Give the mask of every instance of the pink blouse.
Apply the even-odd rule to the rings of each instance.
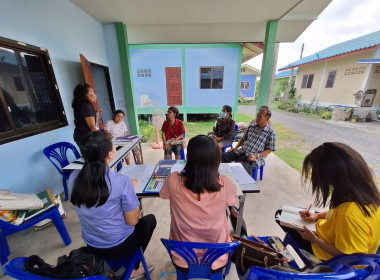
[[[229,228],[227,223],[226,210],[227,206],[234,206],[236,202],[236,188],[233,182],[227,176],[221,175],[218,182],[223,186],[220,191],[212,193],[201,193],[199,202],[196,194],[192,192],[184,186],[184,178],[180,176],[178,172],[174,172],[167,177],[160,192],[160,197],[164,199],[170,199],[171,224],[170,231],[170,239],[179,241],[217,243],[222,243],[231,242],[229,234]],[[224,255],[214,262],[212,269],[216,269],[224,266],[227,262],[227,255]],[[180,257],[173,256],[175,262],[178,266],[187,267],[186,262]]]

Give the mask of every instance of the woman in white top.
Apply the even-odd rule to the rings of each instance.
[[[113,119],[106,122],[104,129],[106,131],[114,138],[121,137],[119,136],[127,135],[127,127],[123,119],[125,115],[123,111],[121,110],[115,110],[113,114]],[[141,159],[140,152],[138,148],[139,147],[133,147],[132,151],[136,157],[137,164],[141,164]],[[125,158],[126,163],[130,166],[130,153],[128,153]]]

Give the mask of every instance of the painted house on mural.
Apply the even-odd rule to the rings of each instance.
[[[249,44],[228,43],[224,44],[180,44],[134,45],[130,46],[130,54],[134,93],[137,114],[152,114],[155,109],[160,108],[165,111],[168,106],[177,106],[185,121],[188,114],[211,113],[218,113],[223,105],[227,104],[233,107],[233,111],[237,112],[238,99],[240,86],[240,70],[241,61],[245,62],[263,50],[263,44]],[[247,91],[253,98],[255,87],[256,75],[249,75],[249,79],[243,79],[248,82]],[[250,89],[249,82],[253,82]],[[250,50],[254,49],[254,53]]]
[[[306,103],[314,101],[320,106],[339,105],[355,107],[358,114],[362,115],[371,112],[374,118],[376,109],[380,102],[380,30],[372,33],[350,40],[334,45],[309,56],[305,57],[279,69],[280,71],[298,67],[298,72],[296,82],[296,95],[301,96],[301,102]]]
[[[256,86],[257,80],[260,76],[260,70],[257,69],[247,64],[243,64],[241,67],[240,86],[240,92],[239,97],[243,100],[249,101],[250,100],[254,100],[256,92]]]
[[[240,64],[255,55],[256,46],[252,43],[244,44],[240,42],[258,42],[270,53],[274,52],[276,42],[293,42],[308,27],[329,4],[332,0],[308,1],[297,1],[259,0],[246,3],[245,9],[228,0],[214,0],[198,2],[181,0],[115,1],[112,5],[103,0],[1,0],[0,21],[0,162],[2,187],[17,193],[38,192],[49,187],[55,193],[63,192],[62,177],[43,154],[43,148],[58,142],[73,142],[74,118],[72,106],[73,90],[77,84],[83,83],[88,75],[92,76],[104,122],[111,118],[112,109],[124,109],[129,133],[139,134],[137,115],[151,109],[158,102],[163,108],[172,103],[181,104],[180,111],[187,113],[200,113],[212,110],[219,112],[221,106],[237,99],[240,87]],[[261,78],[266,75],[265,84],[268,89],[273,56],[268,55],[262,69]],[[166,92],[169,84],[169,99]]]

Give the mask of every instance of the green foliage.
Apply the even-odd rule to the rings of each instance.
[[[331,119],[332,113],[332,112],[325,108],[323,109],[318,112],[318,116],[324,119]]]
[[[352,117],[352,119],[355,119],[357,120],[361,117],[359,115],[355,114],[353,114]]]
[[[145,136],[142,138],[142,142],[151,142],[155,141],[155,129],[153,125],[147,121],[143,120],[139,120],[140,133]]]
[[[313,103],[308,104],[306,103],[305,103],[300,106],[299,107],[299,112],[302,112],[308,114],[316,114],[316,111],[314,105],[313,107]]]

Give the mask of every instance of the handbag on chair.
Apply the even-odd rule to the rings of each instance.
[[[231,235],[231,241],[240,241],[241,243],[237,248],[232,256],[231,260],[239,267],[245,272],[251,265],[254,265],[267,268],[276,265],[283,266],[285,262],[284,256],[268,246],[260,239],[254,235],[250,236],[259,241],[257,242],[253,241],[243,238],[241,238],[235,235]]]

